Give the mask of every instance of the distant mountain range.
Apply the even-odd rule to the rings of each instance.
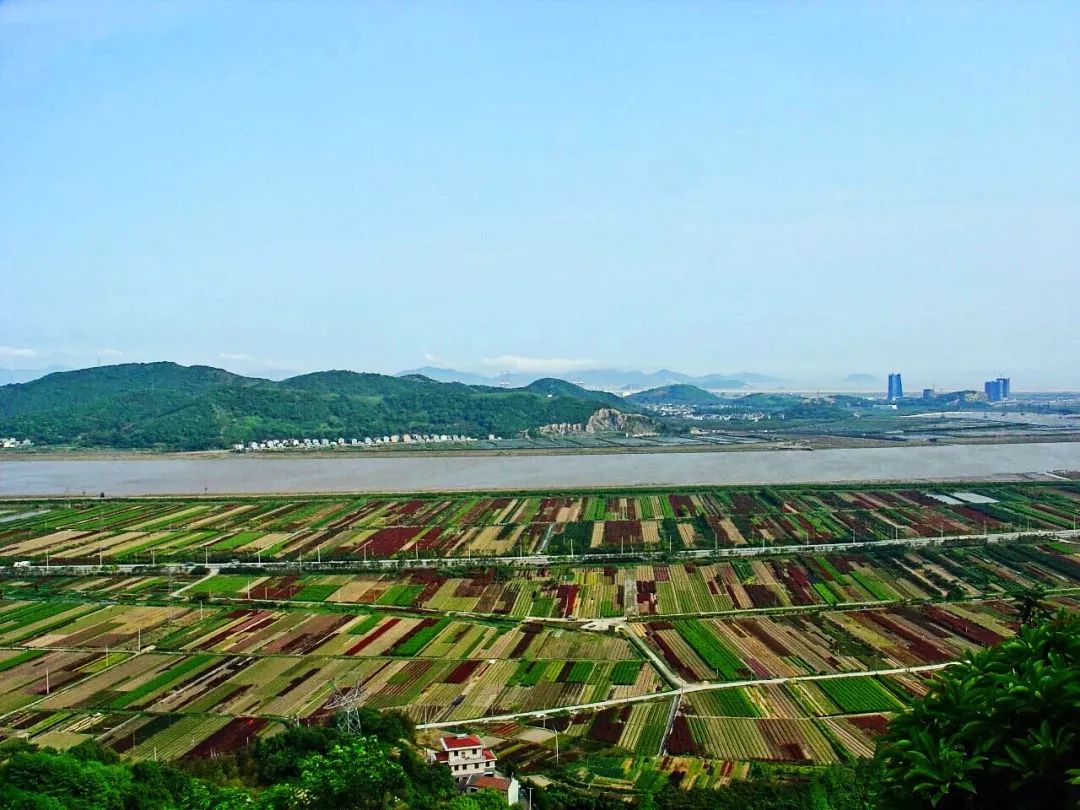
[[[847,375],[844,379],[845,383],[862,385],[879,384],[882,382],[880,378],[872,374],[866,373],[853,373]]]
[[[40,444],[130,448],[203,449],[271,438],[359,438],[406,432],[459,434],[473,436],[506,435],[552,423],[584,423],[599,408],[611,407],[637,413],[641,407],[614,394],[588,390],[562,380],[544,378],[518,389],[439,382],[425,375],[392,376],[344,371],[324,371],[275,381],[238,375],[218,368],[161,363],[125,364],[54,373],[30,382],[0,386],[0,435],[28,438]]]
[[[737,390],[753,385],[767,385],[782,382],[779,378],[748,372],[694,376],[667,369],[662,369],[654,372],[628,371],[613,369],[595,369],[569,372],[565,375],[574,382],[586,388],[613,391],[635,391],[677,384],[688,384],[706,389]],[[498,385],[523,386],[536,379],[536,374],[511,373],[495,376],[487,376],[445,368],[426,366],[421,368],[400,372],[398,376],[418,374],[443,382],[458,382],[473,385]]]

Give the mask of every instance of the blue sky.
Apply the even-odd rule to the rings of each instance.
[[[1080,4],[753,3],[35,3],[0,3],[0,265],[6,302],[0,324],[0,367],[174,359],[242,370],[344,368],[391,372],[431,362],[493,373],[512,369],[565,374],[580,367],[671,367],[690,372],[754,370],[805,379],[902,369],[909,385],[979,383],[985,373],[1010,372],[1018,386],[1080,386],[1080,157]]]

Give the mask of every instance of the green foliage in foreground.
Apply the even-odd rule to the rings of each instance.
[[[860,761],[854,766],[832,766],[816,769],[803,778],[761,779],[734,783],[720,790],[698,789],[686,791],[675,787],[665,787],[649,802],[643,805],[643,810],[746,810],[870,810],[875,806],[873,797],[878,775],[877,764],[873,761]]]
[[[929,694],[892,722],[878,749],[884,768],[883,806],[947,810],[989,807],[1051,809],[1080,807],[1080,616],[1061,613],[1057,618],[1024,628],[1018,636],[972,656],[966,663],[949,669],[936,678]]]
[[[414,726],[404,715],[363,710],[360,717],[366,736],[351,736],[335,728],[296,727],[225,757],[176,763],[130,762],[90,741],[63,752],[11,740],[0,747],[0,806],[6,810],[172,810],[299,810],[303,808],[337,808],[361,810],[406,807],[422,810],[486,810],[490,797],[480,797],[463,803],[447,768],[428,764],[411,744]]]

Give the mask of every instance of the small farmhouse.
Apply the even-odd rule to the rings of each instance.
[[[470,776],[465,781],[463,790],[467,793],[472,793],[484,790],[491,790],[499,793],[505,798],[507,805],[515,805],[519,803],[520,797],[520,785],[515,778],[496,775],[481,775],[479,776]]]
[[[485,790],[493,790],[501,794],[506,800],[508,805],[519,804],[520,786],[516,779],[504,776],[496,771],[496,757],[492,751],[485,748],[479,736],[472,734],[458,734],[442,737],[439,742],[441,750],[429,751],[429,757],[431,761],[443,763],[449,767],[462,792],[469,793]]]
[[[473,775],[490,775],[495,773],[496,756],[489,750],[484,748],[479,736],[460,734],[443,737],[440,741],[441,750],[433,752],[433,759],[447,765],[455,778],[462,781]]]

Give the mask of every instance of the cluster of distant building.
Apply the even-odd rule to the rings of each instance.
[[[690,421],[736,421],[757,422],[771,419],[772,415],[762,411],[721,411],[719,406],[711,406],[708,411],[699,411],[697,407],[690,405],[679,405],[662,404],[646,406],[649,411],[661,416],[678,418]]]
[[[476,438],[457,434],[414,434],[404,433],[383,436],[345,439],[307,438],[272,439],[233,444],[231,449],[236,452],[257,451],[297,450],[343,447],[370,447],[395,444],[417,444],[468,443],[479,441]],[[489,433],[487,441],[499,441],[503,438]]]
[[[989,380],[984,383],[984,394],[987,401],[998,402],[1010,399],[1011,395],[1011,380],[1007,377],[999,377],[993,380]],[[897,372],[888,374],[887,398],[888,402],[896,402],[904,399],[903,387],[901,374]],[[932,399],[936,396],[934,388],[923,388],[922,393],[922,399],[927,400]]]
[[[0,448],[8,449],[13,448],[20,448],[29,447],[33,444],[31,440],[27,438],[21,440],[13,437],[8,438],[0,438]]]
[[[1010,399],[1010,378],[1000,377],[993,380],[984,382],[984,391],[989,401],[1000,401]]]

